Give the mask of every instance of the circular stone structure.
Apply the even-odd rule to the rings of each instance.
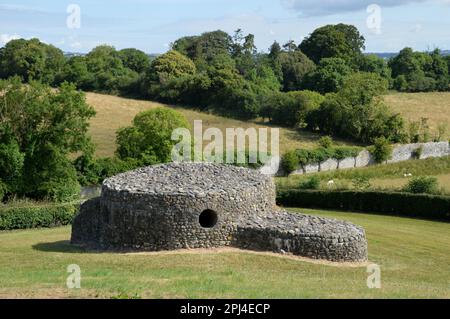
[[[363,261],[367,259],[367,245],[364,230],[350,223],[305,215],[285,212],[277,208],[275,187],[271,177],[262,174],[258,171],[239,167],[215,164],[197,163],[171,163],[142,168],[115,176],[104,181],[101,196],[84,203],[73,223],[71,243],[104,250],[136,250],[153,251],[189,248],[206,248],[230,246],[249,249],[283,252],[314,258],[336,261]]]

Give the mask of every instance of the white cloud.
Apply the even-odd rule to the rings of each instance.
[[[314,1],[306,0],[280,0],[283,6],[299,13],[305,16],[317,16],[334,14],[339,13],[356,11],[361,10],[365,10],[370,4],[376,4],[383,8],[384,7],[390,7],[399,6],[412,3],[421,3],[429,1],[427,0],[318,0]]]
[[[20,36],[16,34],[12,35],[6,34],[0,34],[0,46],[6,45],[6,44],[12,40],[18,39],[21,38]]]

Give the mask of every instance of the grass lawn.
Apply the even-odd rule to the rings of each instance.
[[[314,263],[299,259],[269,254],[226,250],[209,252],[187,251],[163,253],[119,254],[85,252],[69,245],[70,227],[7,232],[0,232],[0,297],[39,297],[43,298],[88,297],[111,298],[119,295],[132,296],[136,295],[145,298],[352,298],[433,298],[450,298],[450,224],[412,219],[362,214],[295,209],[307,213],[348,220],[365,227],[369,242],[370,261],[381,266],[382,289],[368,289],[366,285],[367,274],[364,266],[359,267],[339,266]],[[81,289],[66,289],[66,269],[69,264],[79,264],[82,274]]]
[[[189,122],[193,125],[194,120],[202,120],[204,129],[211,127],[219,128],[225,134],[225,128],[245,128],[253,127],[257,129],[268,126],[254,121],[246,122],[178,107],[147,101],[123,98],[115,96],[92,93],[86,93],[88,103],[95,108],[97,114],[91,121],[90,133],[96,146],[96,155],[100,157],[112,156],[116,148],[115,140],[117,129],[130,125],[135,115],[140,112],[149,109],[157,107],[170,107],[175,109],[186,116]],[[320,136],[312,133],[299,131],[292,129],[280,128],[280,150],[282,154],[289,150],[300,148],[311,148],[315,147]],[[349,144],[346,142],[337,140],[338,143]]]
[[[409,93],[401,93],[395,92],[385,96],[385,100],[392,110],[399,113],[408,121],[419,121],[423,118],[427,118],[431,131],[431,136],[434,137],[439,125],[445,123],[448,125],[447,138],[450,138],[450,92]]]

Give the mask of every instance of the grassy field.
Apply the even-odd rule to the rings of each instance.
[[[246,122],[200,112],[179,107],[169,106],[163,104],[147,101],[130,99],[113,96],[94,93],[86,93],[88,103],[96,109],[97,115],[91,121],[90,133],[94,142],[97,146],[96,155],[100,157],[112,156],[116,148],[115,139],[117,129],[130,125],[135,115],[140,112],[149,109],[157,107],[170,107],[185,115],[189,122],[193,125],[194,120],[202,120],[204,129],[211,127],[219,128],[224,134],[226,128],[247,128],[252,127],[257,128],[268,127],[257,122]],[[288,150],[299,148],[311,148],[316,146],[320,135],[284,128],[280,128],[280,148],[282,153]]]
[[[377,165],[361,168],[338,170],[305,175],[295,175],[287,177],[278,177],[276,180],[277,186],[283,188],[296,188],[302,180],[308,179],[313,175],[318,177],[322,182],[322,186],[326,185],[328,181],[333,180],[336,187],[345,188],[351,188],[353,179],[364,178],[368,179],[374,188],[391,189],[401,188],[411,179],[404,176],[409,173],[414,177],[426,175],[429,176],[436,176],[443,190],[450,193],[450,157],[444,157],[442,158],[431,158],[424,160],[414,160],[384,165]]]
[[[392,110],[401,114],[407,121],[419,121],[423,118],[427,118],[430,126],[432,138],[440,125],[444,123],[448,124],[447,138],[450,138],[450,92],[411,93],[401,93],[395,92],[386,96],[385,99],[386,103],[390,106]]]
[[[450,263],[450,224],[394,217],[361,214],[295,209],[306,213],[348,220],[365,227],[369,243],[370,262],[380,265],[382,289],[368,289],[366,285],[367,275],[365,266],[343,266],[315,263],[301,259],[271,254],[226,250],[206,252],[193,251],[129,254],[96,253],[80,250],[71,246],[68,242],[71,227],[7,232],[0,232],[0,297],[66,298],[71,297],[108,298],[121,296],[151,298],[360,298],[450,298],[450,274],[448,267]],[[81,289],[66,289],[67,268],[68,264],[78,264],[81,268]]]
[[[145,110],[157,107],[171,107],[184,114],[191,124],[195,120],[203,120],[204,129],[211,127],[217,127],[223,131],[227,128],[233,128],[240,127],[244,128],[253,127],[258,128],[267,126],[256,121],[246,122],[200,112],[179,107],[171,106],[149,101],[130,99],[95,93],[86,93],[88,103],[96,109],[97,113],[96,117],[92,119],[90,133],[97,147],[97,156],[101,157],[113,155],[115,148],[115,135],[118,128],[128,126],[136,114]],[[436,130],[441,123],[449,123],[449,138],[450,136],[450,93],[392,93],[384,97],[387,103],[395,112],[399,112],[407,121],[417,121],[423,117],[428,118],[432,135]],[[298,148],[311,148],[317,146],[318,135],[286,128],[282,128],[280,132],[280,144],[281,152]],[[343,144],[352,144],[345,141],[338,141]]]

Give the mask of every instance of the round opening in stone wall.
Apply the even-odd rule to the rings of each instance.
[[[216,212],[212,210],[208,209],[207,209],[200,214],[199,218],[199,222],[202,228],[212,228],[216,225],[218,220],[218,216]]]

